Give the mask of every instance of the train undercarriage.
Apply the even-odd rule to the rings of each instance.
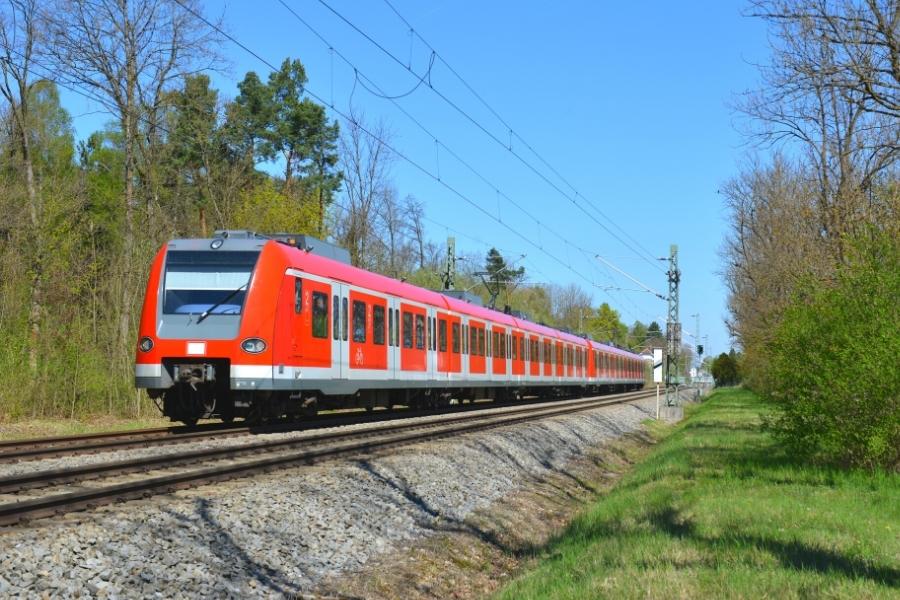
[[[183,360],[164,360],[164,367],[174,384],[166,389],[148,389],[149,396],[156,401],[163,415],[171,419],[192,426],[202,419],[220,419],[227,423],[239,417],[249,422],[263,422],[286,419],[295,420],[313,416],[321,410],[391,408],[402,406],[420,410],[444,408],[452,404],[488,400],[502,402],[513,402],[527,398],[556,399],[606,394],[636,390],[643,387],[643,383],[630,383],[581,386],[557,386],[551,385],[512,387],[488,386],[484,387],[363,389],[353,394],[327,395],[318,390],[288,391],[248,391],[231,389],[227,361],[212,361],[200,363]]]

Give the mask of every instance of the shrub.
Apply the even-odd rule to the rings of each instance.
[[[807,283],[795,297],[774,334],[767,394],[781,406],[780,416],[771,426],[796,451],[810,458],[851,466],[897,469],[900,456],[900,243],[885,234],[876,234],[852,244],[849,256],[838,270],[834,285]]]

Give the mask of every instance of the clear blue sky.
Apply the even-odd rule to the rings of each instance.
[[[509,125],[580,193],[579,198],[514,136],[512,148],[633,247],[634,243],[587,205],[587,200],[655,256],[667,256],[670,243],[679,245],[682,274],[681,317],[685,330],[694,333],[693,313],[701,313],[701,335],[709,335],[708,350],[718,353],[731,347],[724,324],[726,309],[718,253],[726,223],[718,189],[748,154],[727,104],[735,94],[757,84],[755,63],[764,62],[769,52],[762,23],[742,16],[743,2],[719,1],[623,3],[591,2],[439,2],[431,0],[391,0],[395,7],[459,74],[498,112]],[[665,275],[639,257],[423,85],[395,104],[354,85],[354,72],[275,0],[207,2],[207,15],[220,16],[231,34],[275,65],[287,57],[300,58],[308,72],[310,89],[345,113],[350,99],[369,121],[382,120],[391,133],[394,146],[432,172],[567,265],[569,269],[459,199],[439,183],[398,158],[392,172],[401,197],[410,193],[426,203],[430,237],[439,242],[455,234],[458,252],[485,252],[487,247],[448,228],[499,247],[511,261],[520,256],[531,281],[580,284],[592,293],[596,303],[606,301],[622,313],[624,322],[665,320],[666,304],[648,293],[599,289],[608,285],[633,290],[637,286],[592,257],[598,253],[651,288],[666,294]],[[388,95],[399,95],[414,88],[415,77],[368,42],[316,0],[284,0]],[[419,74],[427,69],[430,53],[383,1],[326,0]],[[431,70],[431,84],[501,140],[509,140],[509,130],[484,108],[439,61]],[[237,95],[236,84],[249,69],[266,78],[269,68],[227,41],[221,50],[230,63],[227,73],[214,75],[215,83],[227,99]],[[83,138],[103,121],[101,114],[76,117],[77,136]],[[99,109],[66,93],[63,100],[75,116]],[[445,148],[453,149],[490,181],[490,186],[453,159]],[[541,220],[542,227],[498,195],[493,185]],[[399,110],[398,104],[432,132],[443,148]]]

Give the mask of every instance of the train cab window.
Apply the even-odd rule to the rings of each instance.
[[[328,298],[327,294],[319,292],[313,292],[312,297],[312,336],[321,339],[327,339],[328,335]]]
[[[385,308],[376,304],[373,308],[373,343],[377,345],[385,345]]]
[[[295,278],[295,290],[294,304],[295,314],[298,314],[302,313],[303,302],[302,289],[302,279],[298,277],[299,278]]]
[[[332,312],[332,337],[335,341],[339,339],[340,331],[340,301],[338,295],[333,295]]]
[[[388,346],[395,346],[394,337],[394,314],[393,309],[388,308]]]
[[[453,323],[451,327],[451,349],[453,353],[460,354],[460,323]]]
[[[348,341],[348,331],[349,327],[348,318],[348,300],[345,296],[342,300],[341,323],[342,341]]]
[[[438,345],[439,351],[443,352],[447,352],[447,321],[444,319],[440,319],[438,325]]]
[[[353,301],[353,341],[359,343],[366,343],[366,306],[365,302],[359,301]]]
[[[404,348],[413,348],[413,315],[409,312],[403,311],[402,315],[403,329],[402,327],[403,345]]]
[[[250,252],[238,251],[233,252],[169,250],[166,255],[163,285],[164,294],[162,314],[199,314],[209,310],[212,315],[237,315],[241,314],[250,279],[260,254],[258,250]]]
[[[425,317],[422,315],[415,315],[415,337],[416,349],[425,349]]]

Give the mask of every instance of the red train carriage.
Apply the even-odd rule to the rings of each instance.
[[[432,406],[476,398],[513,398],[529,395],[552,396],[634,389],[644,385],[640,358],[631,353],[350,266],[346,251],[304,236],[280,236],[276,239],[245,232],[218,232],[213,239],[173,240],[159,250],[150,272],[141,320],[135,370],[136,385],[161,401],[164,415],[190,424],[201,418],[260,418],[307,413],[320,408],[405,405]]]

